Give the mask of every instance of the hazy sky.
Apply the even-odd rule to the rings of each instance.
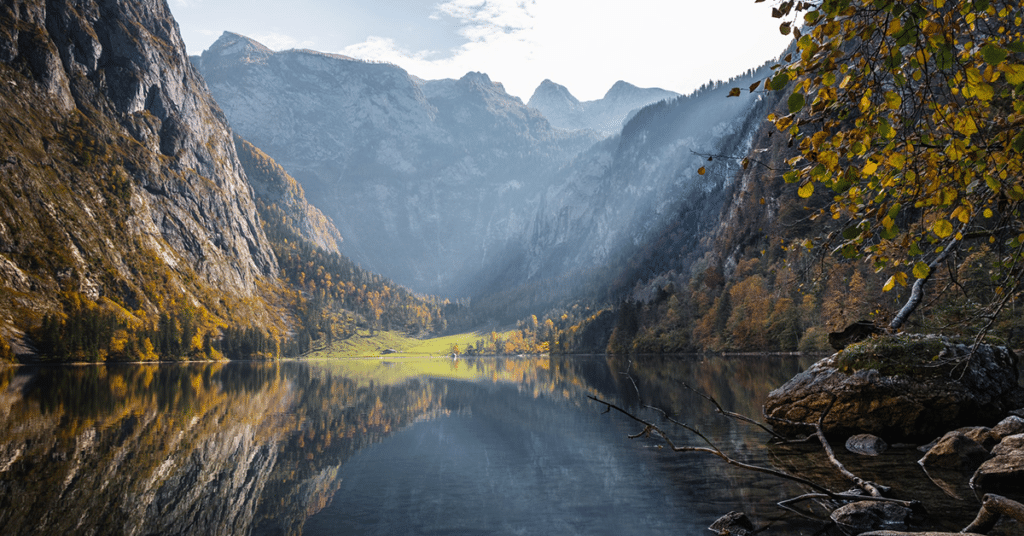
[[[723,80],[778,56],[789,40],[778,32],[779,21],[770,17],[772,2],[755,3],[751,0],[298,0],[263,2],[246,0],[168,0],[190,54],[201,54],[226,30],[250,37],[273,49],[305,48],[394,63],[424,79],[458,78],[470,71],[482,71],[526,102],[542,79],[548,78],[567,87],[580,101],[601,98],[616,80],[624,80],[640,87],[660,87],[685,94],[710,80]]]

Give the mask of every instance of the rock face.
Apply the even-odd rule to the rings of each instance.
[[[220,297],[248,300],[256,295],[259,281],[277,274],[277,262],[261,229],[250,188],[241,169],[225,119],[187,57],[175,23],[164,0],[49,2],[34,0],[0,6],[0,109],[0,276],[0,310],[51,309],[58,290],[75,290],[94,300],[108,296],[129,311],[154,308],[170,292],[185,302],[210,304]]]
[[[768,100],[748,93],[738,98],[727,98],[729,85],[743,86],[768,75],[767,67],[734,80],[721,87],[646,106],[628,121],[619,134],[597,143],[560,171],[555,180],[539,193],[539,203],[522,238],[506,245],[500,262],[484,272],[494,275],[490,287],[496,282],[539,286],[537,281],[544,281],[544,297],[550,297],[578,285],[576,293],[615,283],[604,281],[590,282],[586,276],[603,271],[611,281],[627,282],[628,288],[616,288],[612,293],[629,293],[634,283],[670,269],[688,274],[688,263],[703,253],[702,239],[708,237],[720,223],[708,215],[721,213],[725,198],[723,192],[740,169],[739,163],[720,159],[708,164],[705,154],[745,154],[752,142],[752,135],[767,114]],[[695,171],[704,165],[708,171],[702,176]],[[568,274],[562,281],[550,282],[561,274]],[[632,296],[637,301],[647,300],[642,296]]]
[[[640,88],[623,81],[616,82],[608,91],[602,99],[591,101],[581,102],[572,95],[566,87],[545,79],[535,90],[527,105],[538,110],[556,127],[568,130],[590,129],[606,135],[613,135],[619,133],[628,119],[642,108],[660,101],[674,99],[681,94],[657,88]]]
[[[823,411],[832,406],[822,425],[826,433],[840,436],[859,433],[871,433],[890,440],[925,441],[957,426],[993,424],[1024,402],[1024,392],[1018,383],[1017,358],[1003,347],[983,346],[969,360],[970,348],[938,337],[900,335],[868,339],[820,361],[768,395],[763,412],[774,428],[784,434],[795,435],[808,432],[807,428],[794,423],[815,423]]]
[[[936,468],[966,471],[973,471],[984,462],[990,458],[990,454],[984,447],[961,432],[954,431],[948,433],[939,440],[917,463],[926,468]]]
[[[552,173],[599,138],[595,133],[571,133],[553,128],[541,114],[505,92],[503,86],[480,73],[470,73],[458,80],[420,81],[394,65],[357,61],[347,57],[302,50],[275,52],[244,36],[226,33],[199,57],[193,58],[236,132],[272,157],[300,183],[309,197],[333,221],[345,238],[340,249],[355,262],[423,292],[456,292],[465,273],[477,270],[494,252],[493,245],[517,236],[533,213],[527,197],[550,181]]]

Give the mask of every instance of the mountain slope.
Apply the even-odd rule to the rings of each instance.
[[[503,301],[519,303],[520,308],[544,307],[566,299],[617,300],[637,282],[667,269],[678,269],[701,255],[701,240],[714,230],[717,222],[711,217],[726,200],[722,192],[738,163],[722,159],[709,167],[714,171],[700,178],[696,173],[710,154],[745,154],[765,113],[761,97],[749,93],[737,98],[726,98],[730,88],[720,83],[684,97],[652,104],[637,112],[619,134],[594,145],[565,167],[547,189],[540,192],[529,228],[520,238],[508,241],[501,261],[483,272],[475,289],[478,302],[494,301],[487,297],[499,292]],[[675,253],[657,259],[644,253],[648,245],[665,240],[665,229],[683,219],[687,229],[675,233]],[[765,77],[768,69],[762,66],[730,82],[742,86]],[[522,295],[508,289],[519,285]]]
[[[345,239],[340,250],[359,263],[420,291],[458,293],[467,273],[474,273],[491,254],[490,245],[520,231],[524,225],[523,192],[532,191],[570,158],[597,139],[592,133],[571,134],[552,128],[543,117],[483,75],[473,72],[458,80],[418,81],[398,67],[303,50],[272,52],[255,41],[227,32],[208,50],[194,59],[235,130],[280,163],[298,181],[320,209],[335,222]]]
[[[546,79],[535,90],[527,105],[538,110],[556,127],[568,130],[590,129],[606,135],[613,135],[619,133],[627,120],[635,113],[645,106],[664,100],[670,100],[680,96],[678,93],[657,88],[640,88],[623,81],[616,82],[600,100],[580,102],[565,87]]]
[[[274,278],[278,263],[260,227],[252,193],[239,164],[225,118],[207,92],[203,80],[188,60],[176,26],[164,0],[116,3],[87,0],[73,4],[38,0],[0,9],[3,30],[0,34],[0,107],[5,111],[0,118],[0,297],[7,334],[38,319],[41,312],[60,310],[60,293],[77,293],[89,300],[109,303],[123,315],[142,317],[174,304],[204,307],[226,319],[281,323],[260,296],[260,285]]]

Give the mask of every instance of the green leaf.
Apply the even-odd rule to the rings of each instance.
[[[785,183],[796,183],[799,179],[799,173],[796,171],[788,171],[783,176]]]
[[[986,175],[985,178],[986,183],[993,192],[997,193],[1001,190],[1001,185],[999,181],[994,177],[990,175]]]
[[[789,75],[784,72],[775,76],[771,81],[770,86],[772,90],[780,90],[786,87],[790,80]]]
[[[919,279],[923,279],[927,278],[931,270],[927,264],[922,261],[918,261],[913,268],[913,274],[915,278]]]
[[[805,97],[800,93],[793,93],[788,100],[788,107],[790,113],[796,113],[802,109],[805,103]]]
[[[919,243],[915,241],[911,245],[909,249],[908,254],[912,256],[922,255],[923,253],[919,246]]]
[[[1007,55],[1006,51],[990,43],[988,43],[981,47],[981,54],[984,61],[991,65],[997,65],[1006,59]]]
[[[1020,153],[1024,152],[1024,131],[1015,137],[1011,142],[1011,146],[1016,152]]]
[[[860,236],[862,231],[861,229],[855,226],[851,226],[843,230],[842,235],[844,239],[849,240],[853,240]]]

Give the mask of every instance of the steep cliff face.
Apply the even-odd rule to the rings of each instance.
[[[572,95],[567,88],[546,79],[536,88],[527,105],[540,111],[555,127],[570,130],[590,129],[606,135],[614,135],[619,133],[627,120],[645,106],[664,100],[670,100],[680,96],[678,93],[657,88],[640,88],[623,81],[616,82],[608,91],[603,98],[591,101],[581,102]]]
[[[275,52],[244,36],[226,33],[208,50],[194,59],[235,131],[279,162],[299,182],[316,205],[335,222],[345,239],[340,250],[361,264],[420,291],[457,293],[467,274],[476,271],[492,252],[491,245],[521,231],[528,220],[523,206],[524,194],[544,184],[556,169],[597,139],[592,133],[572,134],[552,128],[537,111],[528,108],[483,74],[473,72],[458,80],[420,81],[396,66],[357,61],[341,56],[302,50]]]
[[[126,311],[154,311],[168,300],[205,306],[224,316],[267,313],[257,296],[259,282],[276,275],[277,262],[260,227],[252,192],[241,169],[226,121],[188,57],[165,0],[87,0],[72,2],[5,0],[0,5],[0,110],[0,300],[7,315],[0,323],[17,324],[55,306],[60,291],[80,292],[93,300],[108,298]],[[244,311],[230,306],[245,303]]]
[[[737,98],[726,98],[730,87],[747,85],[768,75],[765,67],[718,86],[708,88],[691,95],[652,104],[635,113],[619,134],[594,145],[565,167],[539,196],[527,233],[507,244],[500,264],[482,272],[475,289],[481,295],[502,291],[501,287],[518,286],[528,293],[539,287],[545,291],[516,299],[526,306],[586,294],[597,299],[618,298],[638,281],[668,270],[680,270],[700,255],[702,244],[719,227],[716,217],[726,200],[721,191],[740,164],[728,159],[707,163],[708,155],[747,153],[754,133],[766,113],[759,97],[749,93]],[[696,171],[705,164],[711,171],[701,178]],[[650,254],[664,249],[664,254]]]

